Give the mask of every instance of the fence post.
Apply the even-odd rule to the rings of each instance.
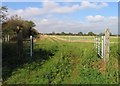
[[[30,57],[32,57],[33,51],[33,38],[34,37],[30,36]]]
[[[96,36],[96,53],[97,51],[97,41],[98,41]]]
[[[98,37],[98,54],[100,57],[100,37]]]
[[[94,47],[96,50],[96,37],[95,35],[94,42]]]
[[[102,46],[102,50],[101,53],[102,53],[101,57],[104,58],[104,36],[102,36],[102,44],[101,42]]]
[[[22,35],[22,31],[19,27],[18,25],[17,29],[19,30],[17,35],[18,39],[17,37],[18,41],[18,53],[19,59],[22,59],[23,55],[23,44]]]
[[[109,51],[110,44],[110,40],[109,35],[110,37],[110,33],[109,29],[106,29],[105,34],[105,45],[104,43],[105,47],[104,46],[105,50],[105,60],[108,61],[109,59],[109,55],[110,49]]]

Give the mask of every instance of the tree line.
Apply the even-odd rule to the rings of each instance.
[[[51,33],[46,33],[46,35],[65,35],[78,36],[95,36],[99,35],[100,36],[104,35],[104,33],[95,34],[94,32],[83,33],[83,32],[74,33],[68,32],[70,33],[63,32],[59,33],[53,32]],[[111,36],[115,36],[111,33],[110,34]]]

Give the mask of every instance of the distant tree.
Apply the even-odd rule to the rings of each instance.
[[[53,31],[51,35],[55,35],[55,31],[54,33]]]
[[[61,32],[61,35],[66,35],[65,32]]]
[[[78,33],[79,36],[83,36],[83,33],[81,32]]]
[[[113,35],[111,31],[110,34],[111,37]]]
[[[106,34],[104,33],[99,33],[100,36],[104,36]],[[113,35],[110,31],[110,36],[112,36]]]
[[[74,35],[74,34],[69,32],[68,35]]]
[[[106,34],[102,33],[99,33],[99,36],[104,36]]]
[[[88,32],[88,36],[94,36],[96,35],[92,32]]]
[[[60,33],[56,33],[56,35],[60,35]]]
[[[87,36],[89,35],[84,33],[83,36]]]

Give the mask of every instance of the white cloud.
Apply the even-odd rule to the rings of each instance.
[[[79,10],[79,5],[74,5],[70,7],[64,6],[65,7],[60,7],[60,6],[52,10],[52,12],[61,13],[66,13],[73,12],[77,10]]]
[[[92,3],[88,2],[89,1],[84,1],[80,3],[79,1],[78,4],[74,4],[71,6],[66,6],[68,5],[62,6],[58,3],[53,1],[43,1],[45,2],[41,2],[43,3],[43,7],[42,8],[34,7],[28,7],[24,9],[16,9],[18,10],[11,9],[9,10],[10,14],[10,15],[14,15],[17,14],[23,17],[29,17],[41,15],[45,14],[54,13],[67,13],[77,11],[83,9],[90,8],[88,9],[93,8],[95,9],[98,8],[96,9],[100,8],[98,9],[105,7],[109,5],[106,3],[94,3],[96,2]],[[65,2],[68,3],[70,2]]]
[[[103,2],[102,3],[92,2],[92,3],[87,1],[83,1],[82,3],[81,1],[81,5],[80,8],[92,8],[99,9],[105,7],[109,6],[108,5],[107,3]]]
[[[105,20],[105,17],[100,15],[95,15],[97,16],[88,16],[86,17],[89,22],[100,22]]]
[[[51,18],[52,13],[67,13],[81,10],[82,9],[99,9],[108,6],[108,4],[103,2],[104,3],[91,3],[87,1],[84,1],[80,3],[76,4],[74,4],[70,6],[64,5],[66,6],[60,6],[60,4],[55,2],[50,1],[52,2],[45,1],[44,3],[43,1],[43,7],[41,8],[33,7],[29,7],[25,9],[17,9],[19,10],[10,9],[9,12],[10,15],[18,14],[19,15],[23,18],[28,19],[30,19],[34,21],[36,25],[36,28],[41,32],[53,32],[51,31],[59,32],[63,32],[61,31],[68,32],[81,32],[79,31],[86,32],[90,31],[99,32],[103,32],[105,28],[109,27],[113,33],[117,33],[118,27],[118,18],[116,16],[112,16],[106,17],[101,15],[97,15],[93,16],[92,15],[88,16],[86,16],[86,21],[71,21],[67,19],[60,20],[58,19],[54,19],[56,18],[52,16],[52,18]],[[46,15],[51,17],[49,19],[49,17],[42,18],[38,16],[45,15],[43,14],[48,14]]]
[[[113,20],[118,20],[118,17],[114,16],[111,16],[110,15],[109,20],[115,21]]]
[[[104,20],[98,22],[87,22],[88,20],[87,20],[83,22],[83,21],[70,21],[70,20],[65,20],[64,18],[63,20],[55,19],[53,18],[44,19],[44,18],[40,20],[35,20],[36,23],[37,23],[37,28],[40,32],[53,32],[54,31],[54,32],[63,32],[64,31],[64,32],[73,32],[74,33],[75,32],[76,33],[80,32],[81,31],[86,33],[86,32],[92,31],[96,33],[104,32],[104,31],[106,28],[110,28],[110,30],[112,33],[118,33],[118,17],[115,16],[104,17],[104,16],[99,15],[100,16],[96,15],[96,16],[92,16],[92,17],[96,17],[99,20],[99,18],[104,18]],[[98,17],[96,17],[96,16],[98,16]]]
[[[24,18],[28,17],[32,17],[37,16],[43,14],[44,14],[43,9],[35,7],[29,7],[25,9],[17,9],[19,10],[10,9],[8,10],[9,14],[9,16],[16,15],[16,14]]]
[[[86,18],[88,22],[93,23],[103,23],[103,25],[105,21],[107,24],[112,24],[110,25],[115,24],[117,24],[118,20],[118,17],[114,16],[104,17],[106,16],[97,15],[95,16],[87,16]]]

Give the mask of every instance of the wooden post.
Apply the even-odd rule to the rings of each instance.
[[[18,55],[19,59],[22,59],[23,55],[23,46],[22,33],[22,29],[21,31],[19,27],[16,28],[19,30],[17,35],[18,43]]]
[[[106,29],[105,34],[105,41],[104,46],[105,44],[104,51],[105,49],[105,53],[104,57],[105,55],[104,60],[107,61],[109,60],[109,55],[110,49],[109,51],[110,44],[110,40],[109,35],[110,37],[110,33],[109,29]]]

